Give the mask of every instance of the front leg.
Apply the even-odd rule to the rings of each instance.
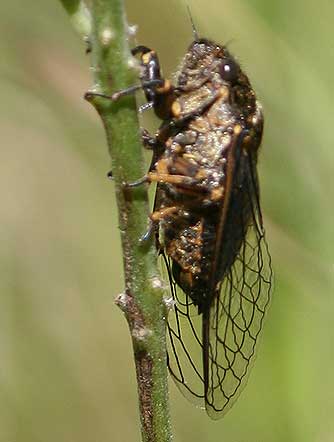
[[[164,146],[158,139],[156,136],[152,136],[145,128],[141,128],[141,137],[143,145],[146,149],[153,151],[153,154],[150,167],[149,166],[149,171],[153,170],[155,165],[159,159],[164,150]],[[143,178],[133,183],[129,187],[135,187],[146,182]],[[108,179],[112,180],[113,176],[112,171],[109,171],[107,175]]]
[[[167,218],[174,218],[181,215],[184,216],[185,212],[184,209],[178,206],[170,206],[168,207],[162,207],[156,210],[150,214],[149,219],[149,226],[147,230],[144,235],[140,238],[140,242],[143,243],[150,239],[154,232],[158,235],[158,228],[159,222]],[[159,239],[157,237],[157,243],[159,243]]]
[[[152,136],[145,128],[141,128],[141,135],[143,146],[148,149],[153,151],[157,149],[158,145],[162,144],[158,141],[158,140],[156,136]]]

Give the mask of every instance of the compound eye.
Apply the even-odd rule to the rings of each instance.
[[[239,72],[239,67],[235,61],[231,59],[223,59],[219,66],[219,72],[223,80],[231,83],[235,83],[237,81]]]

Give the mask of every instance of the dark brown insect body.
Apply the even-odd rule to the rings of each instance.
[[[144,142],[154,149],[153,161],[145,181],[158,183],[155,207],[150,219],[159,227],[161,245],[169,270],[169,276],[176,304],[174,314],[169,320],[169,359],[170,371],[182,390],[203,401],[211,417],[219,416],[228,409],[237,397],[246,378],[269,299],[272,273],[262,223],[256,166],[263,125],[261,108],[248,79],[226,48],[204,39],[192,42],[184,58],[174,86],[161,78],[157,55],[142,45],[133,51],[141,54],[143,87],[147,98],[163,122],[155,138],[151,138],[144,131]],[[193,343],[185,346],[185,328],[191,331]],[[198,380],[197,385],[188,380],[191,371]],[[195,315],[201,320],[201,324],[195,324]],[[202,355],[199,360],[196,352]]]

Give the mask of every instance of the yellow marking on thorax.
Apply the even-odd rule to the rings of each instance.
[[[150,215],[151,220],[154,221],[159,221],[169,216],[174,215],[178,212],[179,208],[175,206],[171,206],[173,207],[167,207],[154,212]]]
[[[183,149],[181,145],[177,143],[174,142],[172,145],[172,149],[173,153],[174,153],[178,154],[182,152]],[[183,156],[184,158],[184,155]]]
[[[143,64],[148,64],[150,61],[153,55],[154,57],[155,53],[154,51],[149,51],[151,52],[148,52],[142,55],[142,60]]]
[[[227,86],[222,86],[218,91],[218,97],[222,98],[225,101],[227,101],[229,97],[230,93],[229,94],[229,90]]]
[[[183,159],[184,158],[188,160],[192,160],[195,161],[195,156],[193,154],[189,153],[184,153],[183,155]]]
[[[202,168],[200,168],[197,173],[196,172],[195,178],[200,180],[206,178],[207,178],[208,175],[206,170]]]
[[[217,201],[221,200],[224,194],[224,188],[225,187],[221,186],[217,188],[216,188],[211,191],[210,196],[212,201]]]
[[[193,180],[193,178],[187,176],[181,175],[172,175],[168,173],[159,173],[149,172],[147,176],[150,181],[153,182],[157,182],[173,184],[178,185],[187,185],[192,184]]]
[[[182,108],[181,110],[181,106],[179,102],[179,101],[174,101],[171,107],[171,111],[174,117],[178,118],[181,114]]]
[[[235,135],[239,135],[240,134],[242,130],[242,126],[238,124],[236,124],[233,129],[233,131]]]
[[[163,85],[159,87],[156,88],[156,92],[162,94],[167,92],[171,90],[172,85],[170,81],[171,80],[165,80]]]
[[[165,158],[166,159],[161,159],[157,162],[156,166],[156,170],[159,175],[162,174],[167,174],[169,173],[168,168],[169,163],[170,163],[169,159]]]

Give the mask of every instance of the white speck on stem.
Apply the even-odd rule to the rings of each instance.
[[[125,310],[127,306],[128,302],[128,295],[125,293],[121,293],[116,297],[115,302],[121,309],[121,310]]]
[[[100,72],[100,68],[99,67],[91,66],[90,65],[89,70],[94,74]]]
[[[128,68],[133,69],[138,68],[139,66],[139,64],[137,60],[133,57],[129,57],[127,61],[127,64]]]
[[[161,289],[165,288],[165,286],[162,280],[158,277],[153,277],[151,281],[152,283],[152,287],[155,289]]]
[[[102,45],[106,46],[110,44],[111,40],[115,37],[115,35],[114,31],[110,28],[106,28],[101,32],[101,36],[100,38]]]
[[[164,302],[168,310],[171,310],[174,306],[176,303],[176,301],[171,297],[167,298],[164,298]]]
[[[128,31],[128,35],[131,36],[135,36],[138,30],[138,25],[129,25],[127,31]]]
[[[132,335],[134,339],[141,341],[145,340],[148,337],[152,335],[152,330],[149,329],[145,327],[141,328],[134,328],[132,331]]]
[[[95,84],[91,86],[88,92],[92,93],[96,93],[100,92],[99,85],[97,84]]]

